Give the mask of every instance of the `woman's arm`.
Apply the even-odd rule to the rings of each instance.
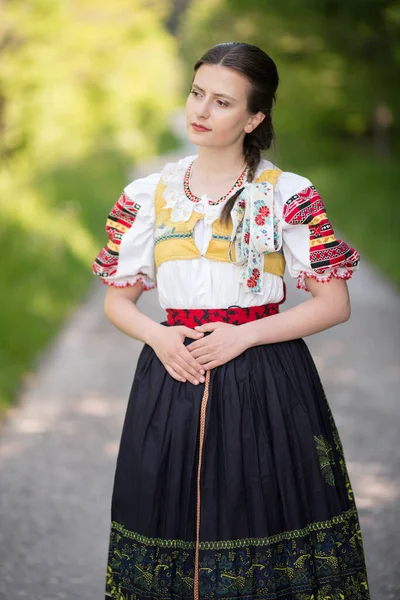
[[[151,319],[137,308],[136,303],[143,291],[142,283],[138,282],[132,286],[120,287],[110,286],[107,290],[104,305],[105,314],[112,324],[122,332],[151,346],[170,375],[177,380],[182,382],[189,381],[195,385],[204,381],[202,365],[193,357],[184,344],[185,336],[196,340],[202,338],[204,334],[184,326],[167,327]]]
[[[333,278],[328,282],[322,283],[307,277],[307,283],[312,294],[312,298],[297,306],[275,315],[240,325],[233,325],[221,322],[209,323],[195,327],[195,330],[204,333],[211,331],[211,335],[190,343],[187,347],[194,357],[208,370],[225,363],[251,347],[259,345],[286,341],[303,337],[313,334],[348,320],[350,313],[350,305],[347,285],[344,280]]]
[[[322,331],[349,319],[351,312],[349,295],[346,281],[334,277],[328,282],[318,282],[311,278],[307,277],[307,285],[313,297],[297,306],[272,316],[240,325],[240,336],[244,336],[249,347],[269,343],[280,342],[307,336]]]
[[[140,282],[134,285],[125,287],[109,286],[106,293],[104,304],[104,312],[106,316],[113,325],[122,332],[129,336],[148,344],[150,340],[163,326],[151,319],[137,308],[136,303],[143,292],[143,288]]]

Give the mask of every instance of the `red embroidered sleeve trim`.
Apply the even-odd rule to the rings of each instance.
[[[150,278],[143,274],[139,274],[130,278],[126,278],[121,281],[115,280],[100,279],[103,283],[109,286],[120,287],[125,287],[134,286],[139,280],[142,285],[144,291],[147,291],[156,288],[156,283],[151,280]]]
[[[311,185],[287,200],[284,207],[284,219],[288,224],[295,225],[303,224],[309,226],[309,238],[310,246],[309,255],[311,268],[317,273],[323,275],[326,269],[343,267],[348,268],[356,267],[360,259],[359,253],[344,241],[335,239],[333,227],[326,214],[325,206],[317,190]]]
[[[342,268],[344,269],[334,269],[328,272],[324,275],[319,275],[314,273],[310,273],[303,271],[300,272],[297,277],[297,288],[310,292],[310,291],[306,283],[306,276],[317,281],[323,283],[329,282],[333,277],[341,279],[347,280],[351,278],[353,274],[353,270]]]
[[[112,277],[116,274],[118,266],[119,254],[120,247],[124,234],[129,230],[136,219],[141,205],[133,201],[124,193],[123,193],[112,208],[108,216],[105,229],[109,239],[108,244],[99,252],[92,265],[92,271],[94,274],[104,278]]]

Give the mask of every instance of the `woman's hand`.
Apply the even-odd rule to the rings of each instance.
[[[199,362],[194,357],[183,343],[186,337],[198,340],[204,336],[204,333],[196,331],[188,327],[182,325],[178,326],[163,326],[157,328],[156,332],[148,342],[168,372],[174,379],[184,382],[188,380],[195,385],[206,380],[203,378],[204,370]]]
[[[239,334],[238,326],[221,322],[214,322],[195,327],[195,331],[204,333],[207,332],[212,332],[210,335],[191,343],[186,347],[194,358],[207,370],[223,364],[239,355],[247,349],[248,344],[245,336]]]

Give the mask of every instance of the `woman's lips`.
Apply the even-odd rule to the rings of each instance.
[[[204,132],[211,131],[211,130],[199,125],[192,123],[192,126],[194,130],[200,132]]]

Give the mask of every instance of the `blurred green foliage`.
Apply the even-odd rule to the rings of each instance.
[[[398,85],[400,70],[400,5],[394,0],[349,0],[345,2],[338,0],[282,0],[278,3],[250,0],[244,3],[239,0],[192,0],[188,9],[181,18],[179,32],[180,48],[186,67],[187,78],[191,76],[192,65],[208,47],[224,41],[242,41],[258,45],[275,59],[283,84],[287,84],[289,79],[293,81],[290,91],[301,103],[301,112],[313,113],[313,124],[327,126],[330,134],[356,136],[371,133],[375,107],[381,103],[386,104],[399,126],[400,89]],[[289,88],[278,90],[284,104],[288,98]]]
[[[65,317],[76,307],[89,283],[93,282],[91,263],[106,239],[104,228],[108,211],[127,182],[134,163],[141,159],[175,147],[178,143],[169,130],[168,119],[171,110],[177,107],[180,96],[181,72],[175,39],[164,29],[164,21],[170,9],[166,1],[120,0],[13,0],[0,6],[0,230],[2,285],[0,289],[1,321],[0,365],[0,414],[13,399],[19,382],[28,379],[38,351],[48,343]]]
[[[0,79],[1,101],[1,155],[6,158],[22,150],[38,166],[44,168],[63,159],[77,159],[86,155],[100,144],[117,148],[135,159],[154,153],[157,149],[157,139],[165,127],[165,119],[171,109],[175,107],[180,81],[180,63],[177,56],[175,40],[164,31],[163,23],[168,7],[162,0],[148,2],[141,0],[67,0],[13,0],[3,6]]]
[[[360,252],[400,286],[400,273],[397,258],[400,251],[399,229],[400,211],[397,195],[400,183],[399,158],[400,141],[399,128],[400,89],[398,85],[400,60],[400,5],[391,0],[350,0],[345,3],[338,0],[281,0],[275,3],[256,0],[193,0],[181,19],[178,34],[181,55],[185,65],[185,80],[188,86],[193,73],[193,65],[207,49],[217,43],[235,41],[251,43],[260,47],[275,60],[281,78],[273,115],[274,125],[277,138],[276,149],[268,151],[267,156],[284,170],[297,172],[310,178],[323,196],[333,223]]]

